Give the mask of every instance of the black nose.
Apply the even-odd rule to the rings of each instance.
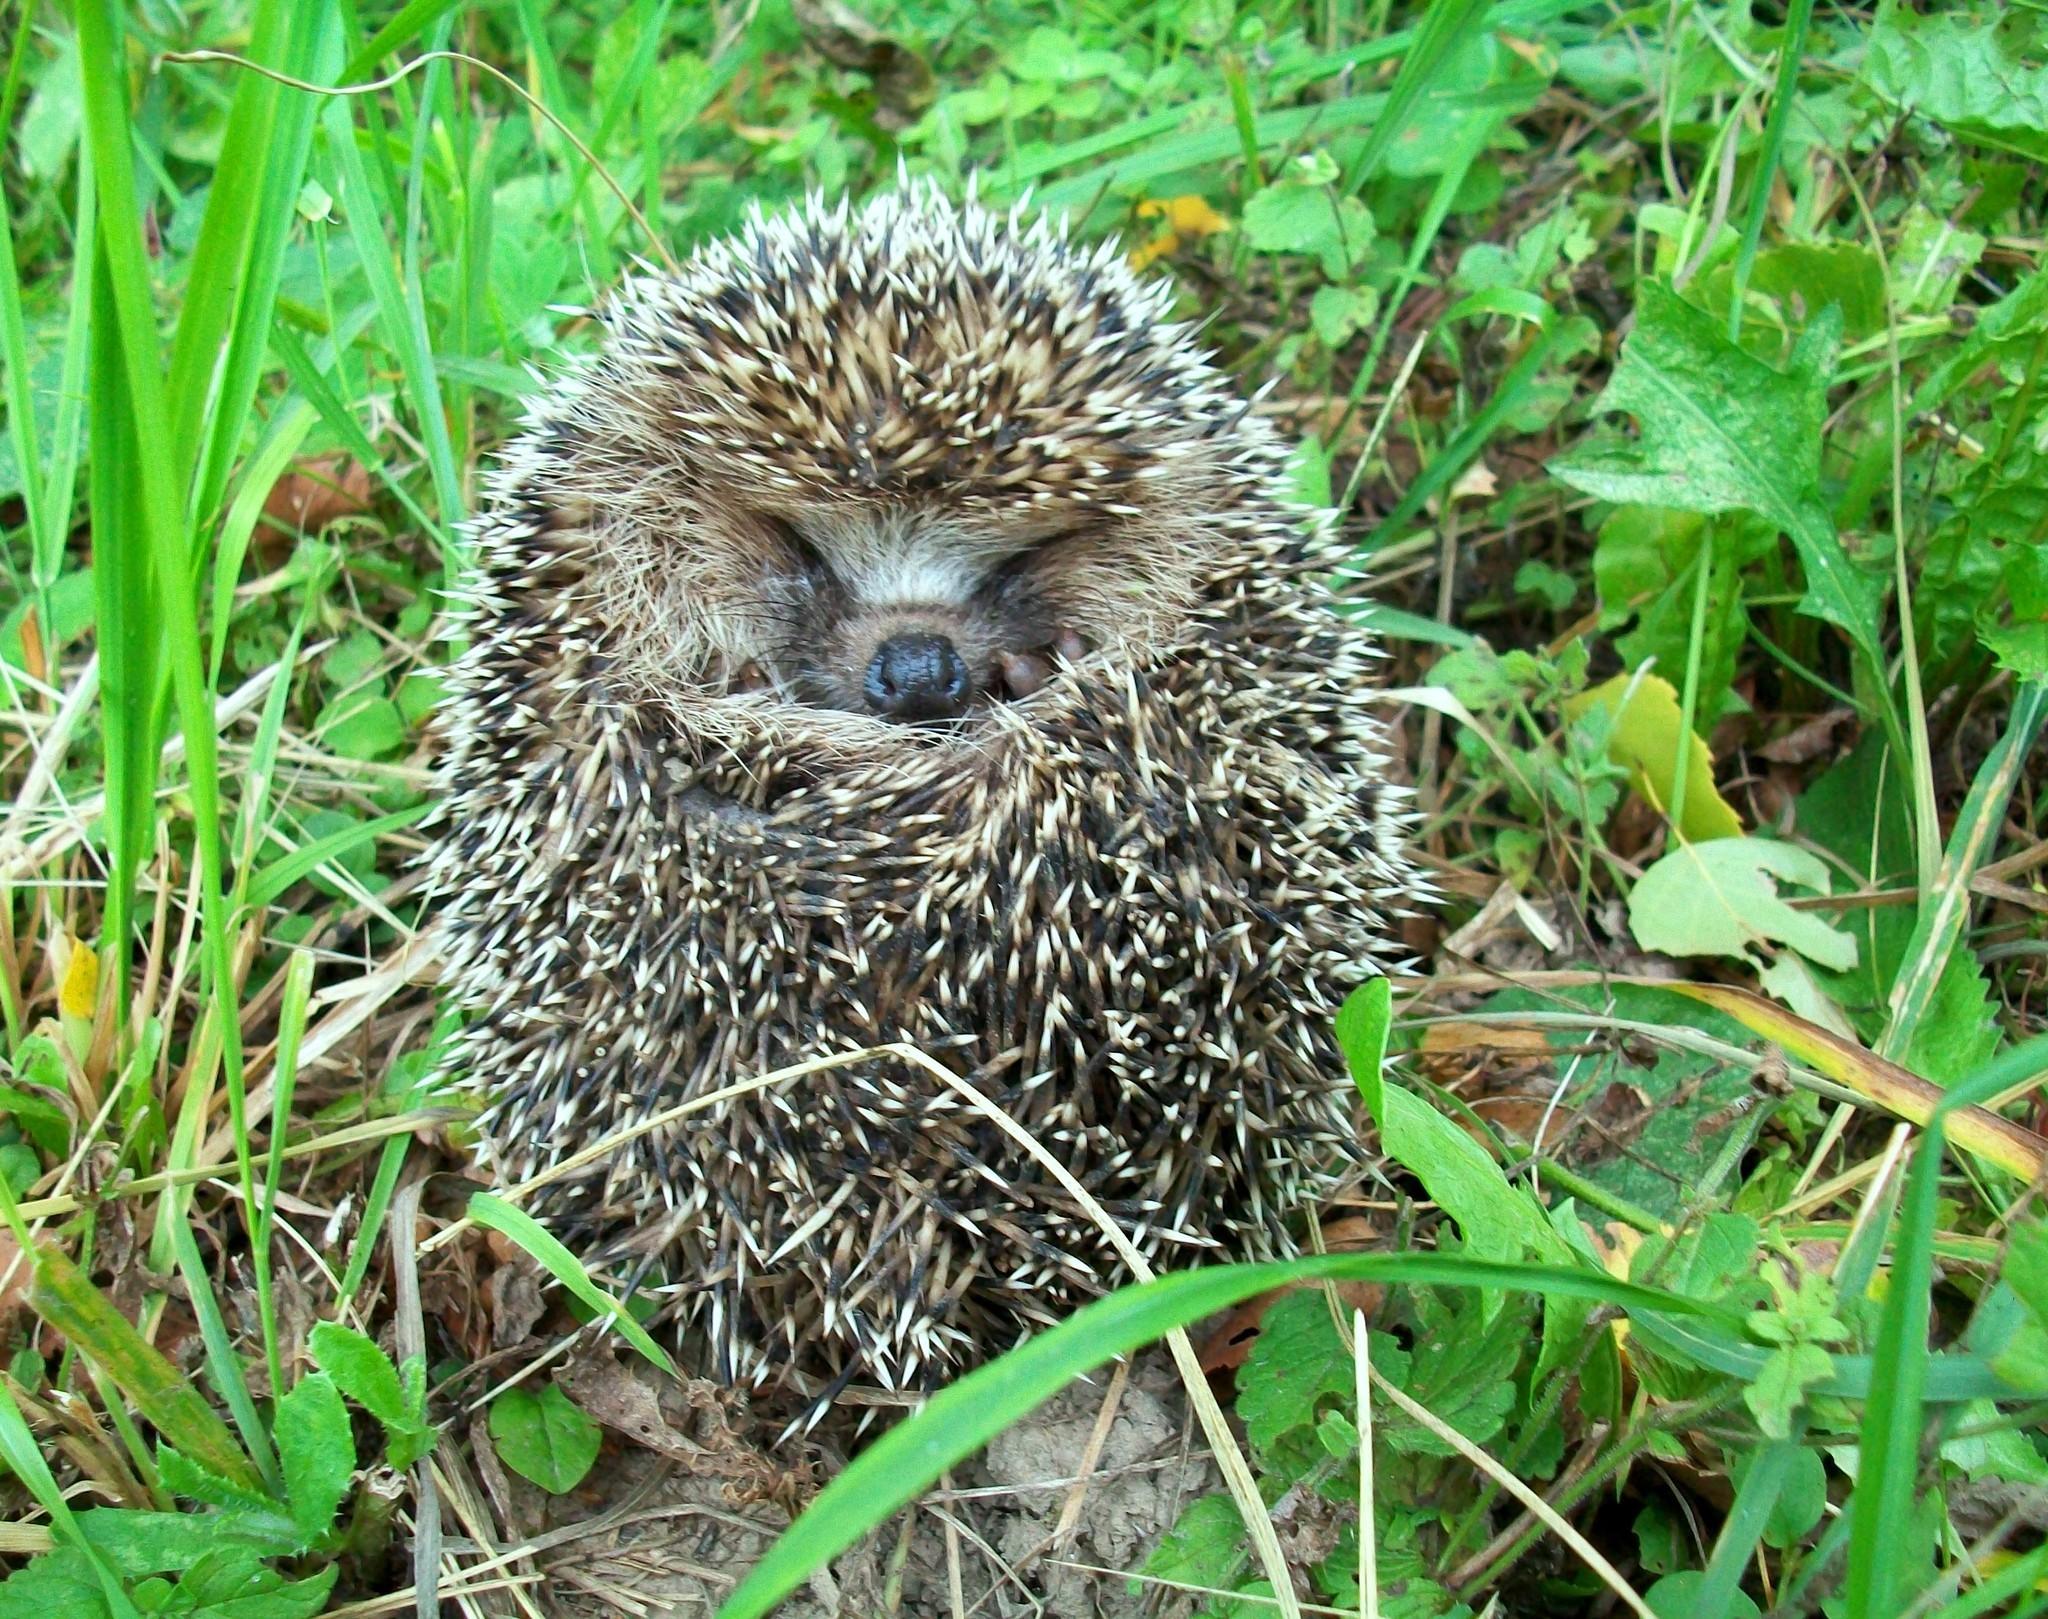
[[[965,710],[969,694],[968,669],[949,638],[933,632],[918,631],[893,635],[880,644],[864,676],[864,694],[877,714],[908,721],[951,718]]]

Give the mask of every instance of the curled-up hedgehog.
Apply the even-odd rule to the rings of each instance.
[[[502,460],[478,534],[469,634],[445,713],[445,824],[432,859],[448,982],[472,1014],[451,1063],[490,1099],[481,1128],[497,1174],[522,1180],[689,1099],[809,1058],[902,1040],[922,1047],[1024,1125],[1162,1265],[1291,1251],[1285,1220],[1342,1166],[1354,1127],[1329,1027],[1336,1005],[1388,949],[1388,922],[1417,892],[1367,695],[1374,649],[1326,600],[1332,544],[1320,519],[1289,503],[1285,448],[1119,256],[915,184],[867,203],[769,218],[616,296],[602,353],[547,396]],[[718,1377],[818,1393],[856,1377],[902,1387],[995,1352],[1119,1280],[1095,1222],[1013,1140],[915,1064],[879,1057],[729,1099],[624,1143],[545,1188],[535,1209],[586,1256],[667,1287]]]

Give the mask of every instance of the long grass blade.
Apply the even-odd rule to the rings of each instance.
[[[432,353],[416,298],[403,285],[356,142],[355,127],[347,102],[335,101],[325,110],[324,123],[339,183],[343,208],[379,313],[379,323],[387,344],[399,358],[406,388],[428,456],[428,464],[443,525],[455,525],[464,515],[465,507]],[[461,551],[450,526],[443,526],[444,559],[451,578],[461,571]]]
[[[1275,1263],[1221,1266],[1171,1275],[1117,1291],[934,1395],[920,1412],[876,1441],[823,1491],[719,1610],[719,1619],[760,1619],[818,1568],[917,1496],[944,1472],[1081,1375],[1168,1333],[1284,1283],[1345,1280],[1522,1290],[1592,1299],[1627,1309],[1711,1313],[1695,1301],[1583,1271],[1484,1263],[1450,1256],[1339,1254]]]
[[[1927,1328],[1945,1129],[1950,1117],[1995,1095],[2008,1082],[2007,1066],[1992,1062],[1954,1087],[1933,1110],[1917,1149],[1902,1202],[1886,1298],[1872,1355],[1872,1377],[1860,1431],[1856,1486],[1849,1505],[1850,1535],[1844,1596],[1847,1619],[1889,1619],[1903,1611],[1912,1593],[1907,1589],[1909,1537],[1899,1532],[1913,1510],[1920,1473],[1920,1449],[1930,1357]]]
[[[1344,176],[1343,189],[1351,194],[1375,177],[1387,153],[1406,128],[1419,100],[1430,91],[1459,44],[1469,39],[1473,22],[1485,0],[1432,0],[1388,92],[1385,105],[1366,140]]]
[[[1932,1004],[1935,991],[1962,936],[1971,905],[1970,882],[1997,843],[2014,788],[2048,716],[2048,682],[2026,681],[2018,687],[2004,733],[1979,768],[1954,825],[1928,902],[1923,904],[1888,1002],[1888,1022],[1879,1050],[1894,1058],[1907,1049]]]
[[[1739,339],[1743,317],[1744,296],[1754,263],[1774,181],[1778,172],[1787,123],[1797,97],[1798,77],[1812,14],[1813,0],[1790,0],[1770,108],[1753,177],[1743,233],[1734,268],[1728,319],[1730,339]]]

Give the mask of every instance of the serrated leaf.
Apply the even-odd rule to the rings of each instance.
[[[1763,838],[1735,837],[1683,844],[1648,868],[1628,897],[1632,931],[1642,948],[1675,956],[1722,955],[1753,961],[1752,949],[1767,943],[1783,944],[1836,971],[1848,971],[1858,960],[1856,940],[1812,913],[1795,911],[1778,896],[1777,878],[1823,893],[1828,891],[1827,867],[1818,857],[1797,846]]]
[[[327,1534],[348,1488],[356,1460],[348,1412],[331,1376],[323,1372],[304,1377],[279,1402],[273,1430],[293,1518],[309,1544]]]
[[[1943,125],[1960,138],[2038,159],[2048,159],[2048,71],[2028,61],[2025,54],[2033,36],[2032,18],[1995,11],[1981,19],[1962,13],[1936,10],[1923,17],[1893,0],[1885,0],[1866,44],[1861,77],[1883,99]]]
[[[275,1503],[257,1489],[222,1477],[169,1444],[160,1442],[157,1449],[157,1465],[165,1485],[177,1496],[220,1508],[228,1512],[257,1516],[273,1514],[279,1523],[289,1521]]]
[[[537,1393],[521,1385],[505,1391],[492,1403],[489,1414],[489,1431],[502,1463],[549,1493],[560,1494],[574,1488],[592,1467],[601,1444],[601,1430],[556,1384],[548,1383]]]
[[[1208,1495],[1189,1504],[1143,1566],[1145,1575],[1207,1589],[1222,1589],[1230,1582],[1245,1563],[1245,1536],[1243,1519],[1234,1501],[1227,1495]]]
[[[35,1558],[0,1582],[0,1619],[108,1619],[108,1608],[98,1580],[83,1553],[62,1547]]]
[[[394,1367],[382,1349],[367,1337],[330,1321],[314,1326],[308,1344],[316,1364],[332,1377],[336,1388],[374,1415],[386,1431],[388,1465],[403,1470],[432,1449],[439,1433],[426,1419],[424,1407],[424,1368],[417,1357],[409,1357],[403,1368]]]
[[[308,1345],[315,1363],[332,1378],[336,1388],[386,1424],[406,1420],[410,1416],[396,1368],[382,1349],[366,1336],[332,1322],[320,1322],[312,1328]]]
[[[1819,488],[1821,431],[1841,323],[1839,310],[1826,310],[1809,322],[1782,373],[1728,339],[1719,322],[1657,281],[1640,285],[1635,329],[1594,411],[1633,413],[1641,428],[1636,442],[1592,445],[1549,463],[1555,477],[1603,499],[1711,514],[1747,509],[1791,537],[1807,577],[1801,610],[1841,626],[1873,661],[1882,657],[1877,624],[1882,584],[1857,570],[1842,548]]]
[[[1237,1412],[1254,1447],[1269,1452],[1284,1434],[1317,1421],[1317,1402],[1329,1397],[1350,1395],[1356,1384],[1354,1361],[1335,1329],[1328,1300],[1320,1290],[1302,1290],[1285,1295],[1268,1307],[1238,1382]]]

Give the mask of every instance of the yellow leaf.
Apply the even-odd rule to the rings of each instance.
[[[1136,212],[1139,219],[1160,219],[1164,228],[1151,240],[1133,249],[1128,256],[1133,269],[1143,270],[1160,258],[1177,250],[1185,240],[1210,235],[1227,229],[1230,223],[1199,195],[1186,194],[1166,199],[1149,199],[1139,202]]]
[[[1674,981],[1666,987],[1717,1008],[1809,1066],[1895,1116],[1924,1126],[1943,1097],[1942,1090],[1926,1079],[1753,993],[1729,986]],[[1944,1123],[1948,1139],[2030,1183],[2039,1176],[2048,1153],[2048,1140],[1980,1106],[1953,1109]]]
[[[92,947],[83,941],[73,940],[59,992],[59,1008],[63,1016],[91,1020],[95,1014],[100,962]]]
[[[1682,714],[1677,694],[1668,682],[1653,674],[1638,677],[1624,673],[1564,704],[1567,719],[1576,719],[1597,703],[1617,717],[1609,749],[1610,757],[1630,770],[1636,790],[1662,813],[1673,791]],[[1743,835],[1740,817],[1714,787],[1712,757],[1704,741],[1693,734],[1687,770],[1686,801],[1678,823],[1685,838],[1697,842]]]

